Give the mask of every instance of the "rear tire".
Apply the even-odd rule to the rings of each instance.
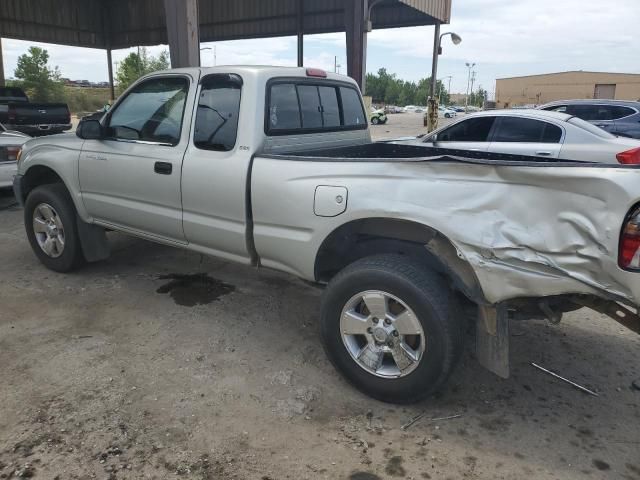
[[[321,312],[321,334],[327,355],[339,372],[359,390],[381,401],[395,403],[411,403],[427,397],[444,384],[462,355],[464,344],[463,323],[455,308],[454,297],[445,280],[433,271],[419,265],[408,257],[392,253],[364,258],[346,267],[330,282],[323,296]],[[363,299],[358,313],[346,309],[361,295],[377,295],[380,299],[380,291],[385,295],[386,311],[399,304],[400,314],[389,314],[382,323],[368,307],[369,301],[375,306],[375,301]],[[411,357],[416,361],[403,369],[400,362],[395,362],[397,351],[395,345],[399,338],[406,352],[405,339],[410,339],[410,351],[423,349],[421,354]],[[404,307],[413,315],[412,328],[423,335],[396,335],[395,326],[401,332],[399,320],[405,314]],[[348,335],[352,325],[342,318],[365,320],[368,333]],[[391,333],[386,337],[380,328],[381,324]]]
[[[56,183],[37,187],[29,193],[25,203],[24,216],[24,221],[28,239],[35,254],[46,267],[54,271],[62,273],[72,271],[85,262],[78,233],[77,224],[77,213],[72,200],[64,184]]]

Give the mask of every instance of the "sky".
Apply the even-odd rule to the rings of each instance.
[[[481,86],[493,95],[496,78],[571,70],[580,70],[640,73],[640,0],[481,0],[453,0],[451,25],[442,25],[442,32],[455,32],[463,38],[461,45],[454,46],[449,37],[443,38],[443,53],[439,61],[438,77],[448,84],[451,75],[451,91],[464,93],[467,89],[469,72],[465,63],[475,63],[476,79],[474,88]],[[383,67],[400,78],[414,81],[430,75],[433,43],[433,27],[412,27],[403,29],[374,30],[368,37],[367,71],[374,72]],[[50,52],[50,65],[58,65],[63,77],[80,80],[107,81],[106,55],[105,51],[3,39],[5,76],[12,77],[18,57],[32,45],[42,46]],[[264,64],[292,66],[296,64],[296,39],[292,37],[216,42],[215,61],[217,65],[232,64]],[[305,64],[333,71],[336,57],[342,73],[346,73],[346,58],[344,33],[305,36]],[[203,50],[202,66],[214,65],[214,50]],[[113,51],[113,62],[120,62],[133,49]],[[149,53],[157,54],[167,46],[149,47]],[[201,47],[213,47],[214,43],[205,43]]]

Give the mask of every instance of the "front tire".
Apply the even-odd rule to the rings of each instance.
[[[378,125],[379,123],[379,119],[377,118],[373,118],[371,121],[372,124],[374,125]]]
[[[35,254],[46,267],[54,271],[63,273],[74,270],[84,262],[77,226],[75,206],[64,184],[56,183],[37,187],[29,193],[25,203],[24,216],[24,221],[28,239]]]
[[[427,397],[443,385],[461,356],[463,349],[463,331],[461,319],[457,317],[452,294],[444,279],[434,272],[417,264],[406,256],[386,254],[362,259],[348,266],[330,282],[323,296],[321,312],[321,333],[326,353],[334,365],[357,389],[381,401],[395,403],[411,403]]]

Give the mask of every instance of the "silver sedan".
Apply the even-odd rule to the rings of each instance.
[[[22,145],[31,138],[23,133],[6,130],[0,123],[0,188],[11,187],[13,178],[17,170],[17,155]]]
[[[608,163],[640,164],[640,141],[623,137],[617,137],[585,121],[573,116],[556,112],[536,110],[492,110],[469,115],[430,134],[419,138],[398,140],[392,143],[414,144],[429,147],[446,148],[534,156],[567,160],[575,160]]]

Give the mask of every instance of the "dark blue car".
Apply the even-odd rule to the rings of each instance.
[[[615,135],[640,139],[640,102],[615,100],[611,100],[594,99],[592,100],[569,100],[552,102],[538,107],[539,109],[566,113],[590,122],[597,126],[602,128]]]

